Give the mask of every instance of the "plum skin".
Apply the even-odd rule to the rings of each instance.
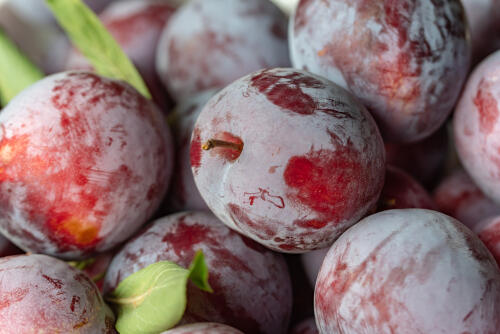
[[[496,216],[485,219],[474,226],[473,230],[484,243],[496,260],[498,265],[500,266],[500,216]]]
[[[375,204],[384,183],[385,156],[382,138],[371,116],[355,97],[334,83],[305,71],[292,69],[269,69],[253,73],[236,81],[214,96],[205,106],[196,123],[191,142],[191,163],[196,184],[209,208],[228,226],[270,248],[279,252],[299,253],[328,246],[345,229],[356,222]],[[201,149],[209,139],[221,139],[243,147],[241,153],[229,148],[218,147],[210,150]]]
[[[324,261],[317,279],[315,293],[315,314],[320,333],[387,333],[398,332],[495,333],[500,327],[500,271],[493,258],[484,245],[473,233],[462,224],[450,217],[435,211],[420,209],[387,210],[367,217],[343,234],[331,247]]]
[[[114,315],[104,302],[96,286],[85,274],[62,261],[43,255],[33,254],[35,255],[20,255],[7,257],[0,259],[0,298],[1,302],[0,317],[3,334],[32,333],[72,333],[76,331],[81,334],[116,333],[114,326]]]
[[[11,101],[0,116],[0,230],[13,242],[24,250],[43,253],[69,259],[76,259],[88,257],[95,253],[108,250],[130,237],[155,211],[166,191],[172,170],[173,150],[169,130],[161,113],[153,103],[147,100],[126,83],[104,78],[92,73],[80,72],[64,72],[46,78],[28,88]]]
[[[152,263],[160,261],[170,261],[187,268],[198,250],[203,251],[209,272],[209,283],[215,292],[211,294],[200,290],[192,285],[188,285],[188,303],[181,324],[193,323],[203,321],[223,323],[237,328],[246,333],[260,333],[273,334],[284,333],[289,323],[292,304],[292,297],[290,277],[283,257],[263,247],[251,240],[229,229],[209,212],[183,212],[158,219],[125,245],[112,260],[105,278],[104,287],[105,293],[113,290],[126,277]]]
[[[230,327],[226,325],[215,323],[198,323],[194,324],[190,324],[174,328],[162,333],[163,334],[242,334],[244,333],[234,328]]]
[[[443,1],[415,0],[376,1],[358,0],[300,0],[289,27],[290,51],[293,65],[324,76],[348,89],[362,101],[375,117],[385,139],[392,141],[409,143],[421,140],[435,132],[444,122],[453,108],[467,74],[470,60],[470,44],[464,9],[459,0]]]

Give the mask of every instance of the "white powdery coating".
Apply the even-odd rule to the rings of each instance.
[[[213,323],[198,323],[196,324],[186,325],[172,329],[162,333],[163,334],[245,334],[237,329],[221,324]]]
[[[174,211],[199,210],[208,211],[209,209],[199,192],[196,186],[191,168],[190,159],[190,142],[195,123],[198,116],[207,102],[218,90],[209,90],[198,94],[191,96],[185,100],[179,102],[173,112],[169,117],[172,130],[176,146],[176,155],[174,171],[174,175],[167,198],[166,206]]]
[[[3,209],[0,219],[0,230],[16,244],[25,250],[54,254],[66,258],[78,258],[96,251],[104,251],[127,239],[147,220],[157,207],[165,192],[172,168],[172,145],[169,131],[159,110],[129,85],[83,72],[65,72],[48,77],[25,90],[9,103],[0,115],[0,205]],[[76,241],[67,245],[66,233],[73,233]]]
[[[188,303],[186,312],[181,323],[192,323],[202,321],[211,321],[229,324],[249,333],[262,333],[273,334],[284,333],[287,328],[292,306],[291,283],[286,264],[281,255],[272,252],[249,240],[226,227],[213,214],[198,212],[186,212],[168,216],[156,221],[126,245],[114,258],[105,277],[104,291],[111,291],[126,277],[150,264],[160,261],[170,261],[187,268],[198,250],[202,249],[209,272],[209,283],[215,292],[211,294],[203,292],[195,287],[188,287]]]
[[[455,171],[442,181],[434,191],[433,198],[440,211],[453,217],[472,229],[481,221],[489,217],[500,215],[500,206],[484,195],[482,191],[477,186],[465,171],[460,169]]]
[[[474,181],[485,194],[500,205],[500,120],[499,116],[500,110],[500,50],[484,60],[474,71],[468,80],[464,91],[457,106],[454,116],[454,135],[457,152],[465,168]]]
[[[289,26],[291,59],[294,66],[322,75],[350,90],[371,110],[381,127],[384,136],[394,141],[414,142],[429,136],[444,122],[455,103],[466,75],[469,62],[469,46],[466,38],[463,7],[457,0],[436,4],[433,0],[400,0],[391,2],[358,0],[354,1],[338,0],[329,1],[309,0],[300,3]]]
[[[359,220],[376,201],[383,185],[385,155],[382,140],[373,119],[359,101],[342,88],[323,78],[301,70],[277,69],[260,71],[239,79],[220,92],[209,101],[198,118],[193,135],[191,155],[193,165],[193,145],[198,145],[201,157],[198,166],[193,166],[195,181],[202,196],[211,210],[228,226],[270,248],[281,252],[300,253],[328,246],[347,228]],[[201,152],[201,144],[212,138],[219,138],[222,133],[228,133],[241,139],[244,145],[241,155],[233,162],[219,157],[216,149]],[[317,179],[314,184],[297,186],[290,183],[299,182],[301,177],[292,175],[303,171],[297,161],[301,159],[311,161],[314,165],[311,172]],[[322,192],[329,194],[325,196],[349,198],[333,203],[331,199],[320,198],[330,207],[317,208],[313,197]],[[277,81],[261,92],[261,88],[273,80]],[[337,173],[357,174],[344,176],[333,175]],[[354,164],[358,164],[357,168],[349,169]]]
[[[87,334],[114,333],[114,315],[104,302],[93,282],[79,270],[74,268],[62,261],[43,255],[21,255],[0,259],[0,310],[1,334],[33,333],[72,333]]]
[[[486,248],[473,233],[451,217],[431,210],[415,209],[385,211],[365,218],[342,235],[332,246],[325,259],[319,274],[315,291],[315,308],[316,320],[321,333],[457,333],[482,333],[495,334],[500,326],[500,271],[493,258]]]
[[[163,33],[158,46],[156,62],[157,72],[170,94],[177,100],[185,98],[190,95],[207,89],[223,87],[240,77],[256,70],[280,66],[289,66],[288,47],[286,32],[287,20],[284,14],[268,0],[193,0],[184,5],[174,16]]]

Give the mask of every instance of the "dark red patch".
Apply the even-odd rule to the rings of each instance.
[[[8,307],[12,304],[21,301],[29,292],[29,288],[17,288],[13,290],[5,292],[4,290],[0,290],[0,310],[4,308]]]
[[[480,131],[485,134],[488,134],[492,132],[496,124],[497,119],[499,115],[498,105],[497,101],[491,92],[492,84],[483,78],[478,84],[477,93],[473,101],[479,113],[479,121]]]
[[[254,204],[255,200],[259,199],[266,202],[270,203],[276,207],[281,209],[285,208],[285,204],[283,199],[281,196],[273,195],[270,194],[269,191],[261,188],[259,188],[259,191],[254,193],[244,193],[244,196],[248,196],[249,202],[250,200],[250,206]]]
[[[324,227],[328,224],[328,221],[322,220],[317,220],[314,219],[310,220],[297,220],[293,223],[301,227],[306,228],[320,229]]]
[[[238,226],[244,231],[248,231],[259,238],[265,240],[270,240],[276,235],[276,231],[271,227],[275,222],[257,219],[253,220],[246,214],[244,209],[237,205],[229,202],[228,207],[228,211],[234,223]]]
[[[45,279],[57,289],[61,289],[63,285],[62,281],[58,279],[53,278],[43,274],[42,277]]]
[[[241,151],[239,149],[235,149],[227,147],[213,147],[210,151],[225,160],[229,161],[233,161],[237,159],[241,155]],[[221,140],[226,142],[233,143],[239,145],[243,150],[243,143],[242,139],[228,132],[222,132],[215,135],[213,139]]]
[[[194,253],[197,244],[204,243],[208,242],[210,231],[208,227],[198,224],[193,224],[189,225],[181,221],[175,226],[175,228],[173,231],[166,233],[162,239],[162,241],[168,245],[169,249],[173,249],[179,257],[184,257],[188,254]]]
[[[191,165],[194,170],[195,173],[197,173],[197,169],[201,166],[202,148],[202,144],[200,134],[200,130],[197,128],[195,128],[193,134],[190,150],[190,159]]]
[[[71,311],[74,312],[75,310],[75,305],[80,303],[80,297],[78,296],[73,296],[72,299],[70,306]]]

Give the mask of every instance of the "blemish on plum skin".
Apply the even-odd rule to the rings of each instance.
[[[479,121],[480,131],[483,133],[488,134],[492,132],[496,123],[499,113],[497,102],[495,98],[490,91],[492,85],[483,78],[478,84],[477,93],[473,100],[474,104],[477,108],[479,115]]]
[[[61,280],[50,277],[44,274],[43,273],[42,277],[47,280],[50,284],[52,284],[55,288],[60,289],[62,288],[63,284]]]
[[[245,192],[244,195],[246,197],[248,196],[249,203],[252,207],[256,199],[260,199],[263,201],[270,203],[276,207],[280,209],[286,208],[285,207],[285,203],[283,199],[283,197],[276,195],[271,195],[269,191],[265,189],[261,188],[260,187],[258,192],[250,193]]]
[[[202,149],[202,145],[200,132],[201,131],[197,128],[196,127],[193,133],[193,138],[191,142],[190,153],[190,159],[191,165],[194,170],[195,174],[201,166]]]

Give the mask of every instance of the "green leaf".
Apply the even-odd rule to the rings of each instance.
[[[43,78],[44,74],[20,51],[0,28],[0,101],[3,107],[20,92],[27,87]]]
[[[188,270],[168,261],[156,262],[136,272],[123,280],[113,292],[105,300],[113,305],[117,313],[117,321],[115,326],[120,334],[158,334],[171,328],[177,324],[183,316],[186,306],[186,295],[188,279],[201,289],[205,291],[213,291],[208,283],[208,271],[204,259],[203,253],[199,250]]]
[[[104,76],[125,81],[132,85],[142,94],[147,98],[151,98],[150,93],[142,78],[135,67],[116,41],[106,29],[97,16],[80,0],[46,0],[47,4],[60,24],[66,32],[73,43],[88,60],[93,66],[96,72]]]
[[[73,267],[78,269],[83,270],[94,263],[97,260],[94,258],[90,258],[85,260],[79,261],[68,261],[67,263]]]

